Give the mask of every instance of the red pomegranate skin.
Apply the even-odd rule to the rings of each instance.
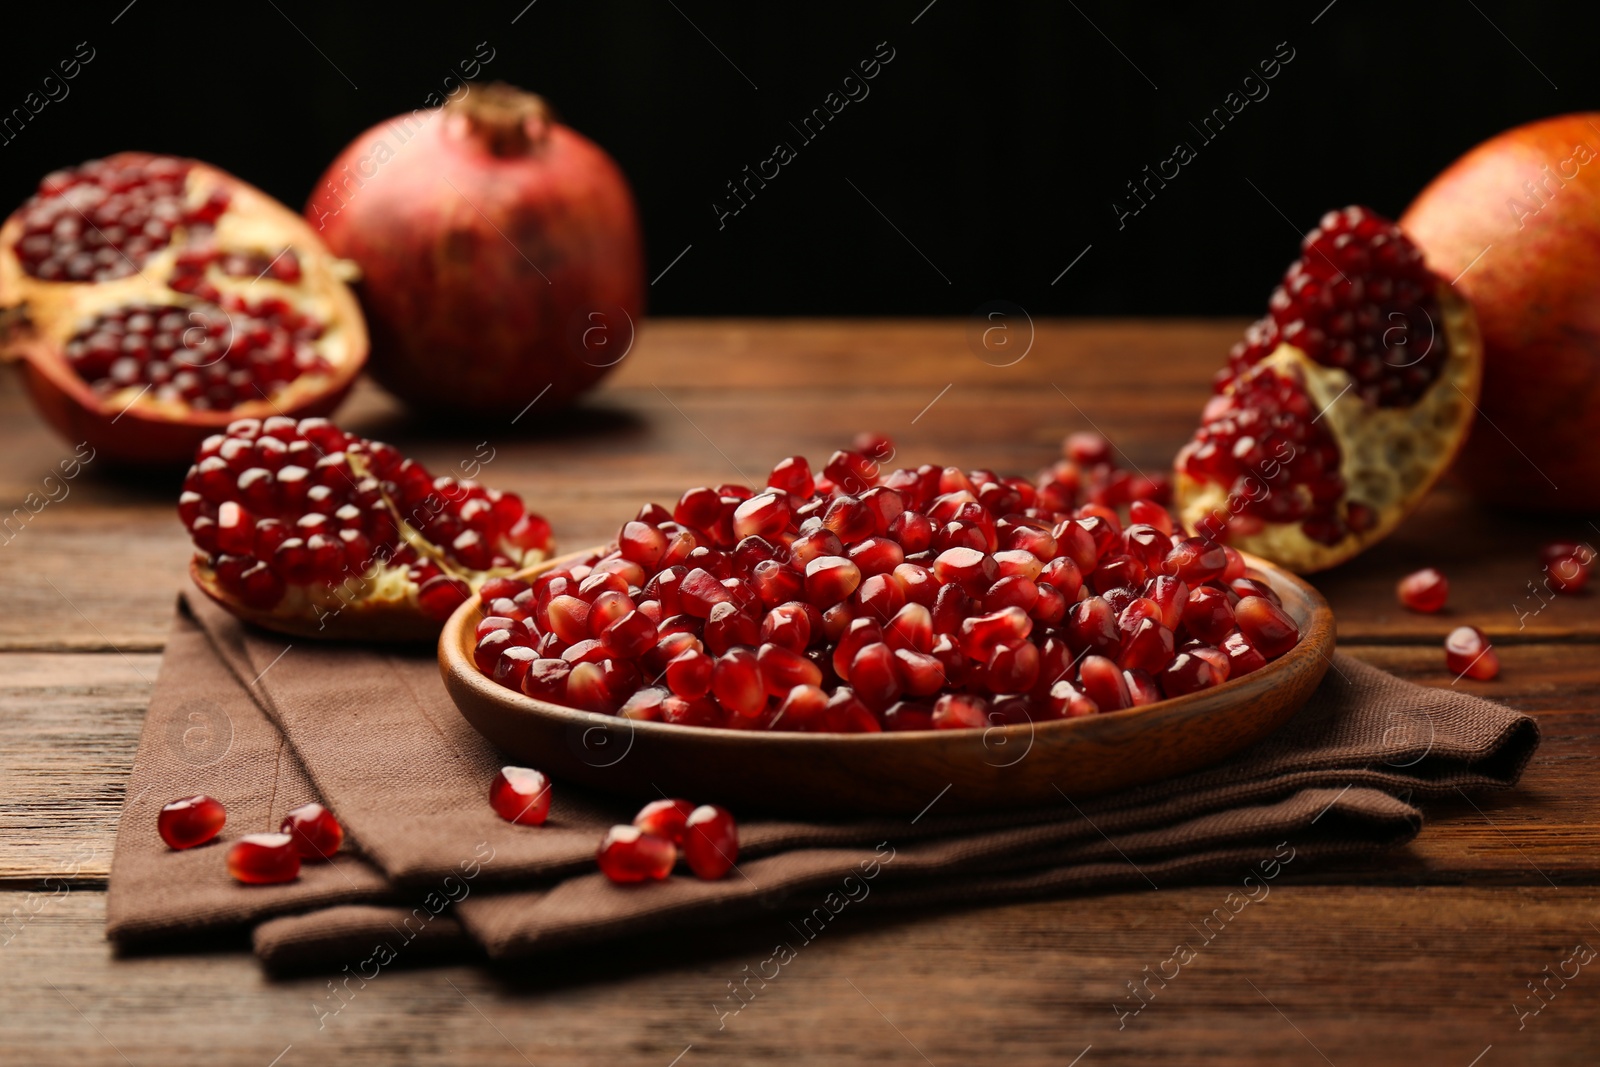
[[[1408,209],[1400,224],[1423,249],[1430,267],[1464,291],[1475,304],[1484,339],[1485,367],[1480,416],[1454,471],[1479,497],[1495,503],[1564,511],[1600,509],[1600,265],[1600,112],[1547,119],[1512,129],[1474,148],[1433,180]]]
[[[621,171],[601,147],[551,118],[539,98],[505,87],[476,88],[443,108],[398,117],[366,131],[336,159],[314,190],[305,214],[336,254],[359,263],[363,276],[358,291],[372,331],[374,357],[369,367],[377,381],[421,411],[463,415],[516,415],[537,397],[542,411],[563,406],[599,381],[631,346],[644,303],[643,250],[633,197]],[[522,116],[527,137],[504,136],[507,112]]]

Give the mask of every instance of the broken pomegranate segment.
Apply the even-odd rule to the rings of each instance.
[[[342,400],[367,358],[367,332],[348,282],[352,268],[332,256],[304,220],[254,188],[205,163],[131,151],[46,175],[31,198],[0,229],[0,306],[9,311],[0,349],[24,363],[25,378],[36,405],[58,431],[123,462],[176,463],[188,458],[201,440],[238,417],[326,414]]]
[[[264,834],[245,835],[230,848],[226,858],[227,869],[236,880],[245,884],[276,884],[292,881],[298,877],[301,865],[301,855],[294,838],[288,833]]]
[[[224,826],[226,819],[225,808],[220,802],[206,795],[197,795],[173,801],[163,806],[158,815],[158,831],[164,842],[172,849],[181,850],[195,847],[214,839]]]
[[[1240,554],[1185,531],[1162,506],[1165,484],[1111,468],[1109,443],[1075,434],[1063,458],[1033,482],[938,466],[884,471],[862,453],[836,452],[817,478],[801,456],[781,461],[768,481],[787,501],[782,515],[741,536],[739,521],[770,513],[764,495],[742,486],[690,488],[671,510],[651,503],[621,527],[615,547],[521,581],[503,578],[480,594],[473,659],[485,676],[534,698],[574,708],[679,725],[824,733],[969,729],[1122,710],[1220,685],[1285,654],[1300,641],[1299,628],[1268,586],[1247,577]],[[671,838],[672,808],[642,812],[640,825]]]
[[[483,487],[472,480],[433,475],[389,445],[348,434],[322,418],[297,421],[276,415],[265,420],[240,419],[202,443],[179,500],[179,514],[197,549],[190,572],[202,590],[239,617],[277,631],[309,637],[424,639],[437,633],[442,622],[481,585],[548,556],[551,547],[549,523],[525,509],[518,496]],[[528,613],[502,596],[514,618]]]
[[[597,852],[597,863],[603,874],[613,883],[626,884],[665,879],[670,875],[677,858],[677,848],[671,841],[630,825],[615,825],[608,831]]]
[[[500,769],[491,785],[490,796],[491,805],[501,818],[522,825],[541,825],[547,820],[552,798],[550,784],[545,775],[539,771],[524,767],[506,766]]]
[[[1430,272],[1414,244],[1395,224],[1357,206],[1329,213],[1302,243],[1302,252],[1273,294],[1268,315],[1250,327],[1230,355],[1195,435],[1176,457],[1179,515],[1195,531],[1303,572],[1324,569],[1351,557],[1390,533],[1450,464],[1472,424],[1481,375],[1481,344],[1471,307],[1446,281]]]
[[[1400,601],[1409,610],[1421,613],[1435,613],[1443,609],[1448,596],[1449,584],[1444,575],[1435,568],[1424,568],[1405,577],[1398,583],[1397,594]]]
[[[1499,661],[1492,645],[1482,631],[1473,626],[1461,626],[1451,631],[1444,642],[1447,668],[1459,678],[1463,676],[1481,680],[1491,680],[1499,675]]]
[[[288,811],[280,826],[280,833],[291,835],[303,862],[323,862],[331,860],[341,847],[344,836],[342,828],[331,811],[320,803],[312,802]]]

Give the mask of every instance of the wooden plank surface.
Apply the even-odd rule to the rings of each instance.
[[[1125,984],[1162,965],[1227,893],[1220,885],[904,915],[864,910],[812,945],[720,1032],[712,1004],[770,954],[782,917],[711,934],[687,934],[505,970],[401,965],[383,972],[320,1029],[314,1007],[337,972],[269,981],[238,943],[203,952],[114,960],[103,940],[104,884],[122,791],[189,548],[172,512],[176,473],[132,474],[98,461],[0,547],[0,977],[0,1063],[511,1063],[890,1062],[1147,1063],[1592,1063],[1600,1038],[1600,978],[1592,964],[1536,1001],[1525,983],[1546,981],[1582,943],[1599,947],[1600,597],[1561,598],[1529,616],[1541,542],[1600,538],[1583,520],[1526,519],[1482,510],[1446,486],[1388,543],[1317,581],[1339,615],[1341,649],[1422,684],[1450,686],[1439,643],[1450,626],[1472,621],[1496,638],[1504,671],[1495,683],[1457,682],[1538,715],[1546,739],[1520,790],[1428,805],[1428,827],[1412,846],[1382,858],[1287,874],[1267,901],[1249,908],[1122,1029],[1112,1003],[1134,1008]],[[762,478],[774,460],[798,451],[818,458],[863,428],[890,433],[904,462],[950,462],[1027,473],[1053,458],[1064,432],[1098,426],[1141,469],[1163,469],[1191,429],[1211,374],[1242,324],[1216,321],[1038,323],[1026,358],[1006,368],[978,359],[964,322],[683,322],[651,323],[607,387],[579,411],[549,419],[536,406],[516,425],[441,427],[410,418],[373,386],[360,387],[340,421],[395,442],[442,473],[487,441],[496,451],[484,480],[525,495],[571,547],[603,540],[647,498],[668,501],[687,485]],[[0,384],[0,518],[72,451],[35,420],[10,381]],[[1393,583],[1408,570],[1431,563],[1452,577],[1452,607],[1439,617],[1412,616],[1394,604]]]

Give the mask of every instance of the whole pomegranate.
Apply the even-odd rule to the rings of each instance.
[[[1476,147],[1439,175],[1410,206],[1401,222],[1440,273],[1452,279],[1477,307],[1485,348],[1484,388],[1479,419],[1456,472],[1478,495],[1492,502],[1564,510],[1600,509],[1600,349],[1600,112],[1551,118],[1512,129]]]
[[[383,385],[418,408],[457,414],[502,415],[519,413],[538,397],[544,409],[564,404],[597,382],[627,353],[644,302],[643,253],[634,204],[624,176],[603,149],[554,119],[540,97],[498,83],[471,91],[442,108],[398,117],[364,132],[330,167],[307,206],[307,217],[337,254],[356,260],[365,274],[360,294],[373,336],[372,373]]]

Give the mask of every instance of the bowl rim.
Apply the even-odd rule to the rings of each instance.
[[[1302,637],[1294,648],[1256,671],[1213,687],[1135,707],[1064,719],[1045,719],[985,727],[849,733],[754,730],[682,725],[624,718],[555,704],[504,687],[486,676],[473,662],[466,638],[481,616],[481,598],[475,593],[455,611],[439,633],[438,662],[447,682],[452,678],[508,711],[580,727],[628,725],[630,732],[681,740],[700,738],[709,743],[831,748],[840,744],[879,745],[944,738],[971,738],[981,730],[986,741],[992,734],[1002,739],[1035,737],[1040,730],[1070,736],[1073,731],[1098,732],[1142,720],[1175,717],[1194,707],[1211,707],[1233,694],[1273,689],[1276,677],[1300,661],[1319,655],[1329,668],[1334,644],[1333,614],[1324,597],[1305,579],[1252,554],[1241,553],[1248,568],[1262,577],[1281,596],[1285,587],[1300,595],[1304,618],[1296,617]],[[524,580],[604,551],[605,545],[559,555],[517,572],[514,577]]]

